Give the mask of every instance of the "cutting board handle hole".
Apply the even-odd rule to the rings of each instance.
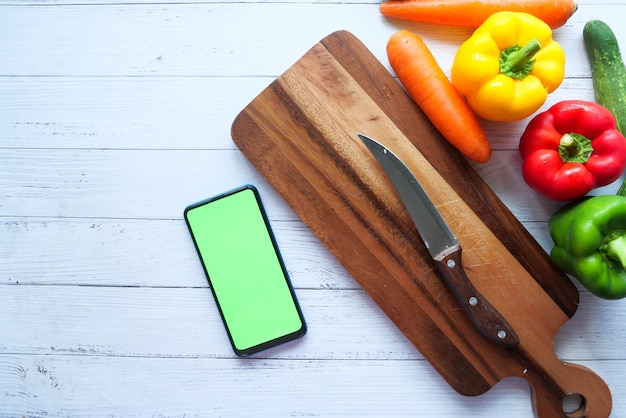
[[[563,411],[568,418],[581,418],[586,415],[587,407],[587,402],[584,396],[578,393],[574,393],[569,395],[568,395],[563,398]]]

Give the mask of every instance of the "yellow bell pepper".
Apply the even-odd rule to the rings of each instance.
[[[451,81],[460,93],[465,96],[470,106],[477,115],[488,120],[501,121],[515,121],[529,116],[536,111],[544,104],[548,94],[554,91],[563,81],[565,68],[565,54],[560,45],[552,39],[552,30],[547,24],[530,14],[504,11],[493,14],[461,45],[454,58],[451,73]]]

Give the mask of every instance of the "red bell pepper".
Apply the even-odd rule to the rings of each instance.
[[[523,177],[527,184],[550,199],[564,201],[582,197],[594,188],[607,185],[618,179],[626,167],[626,139],[616,128],[615,118],[609,110],[596,103],[577,100],[566,100],[558,103],[533,118],[527,126],[520,140],[519,149],[523,161],[522,170]]]

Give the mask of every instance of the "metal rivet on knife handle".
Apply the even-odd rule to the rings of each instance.
[[[442,277],[453,294],[457,302],[477,329],[490,340],[507,347],[516,347],[519,343],[519,338],[508,322],[473,285],[467,276],[463,267],[461,258],[462,252],[459,244],[446,250],[448,254],[443,257],[434,257]]]

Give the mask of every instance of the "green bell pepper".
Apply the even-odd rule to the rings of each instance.
[[[549,232],[555,244],[550,254],[552,260],[558,268],[578,279],[591,293],[606,299],[618,299],[626,297],[626,181],[616,195],[594,196],[571,202],[560,209],[549,220]]]

